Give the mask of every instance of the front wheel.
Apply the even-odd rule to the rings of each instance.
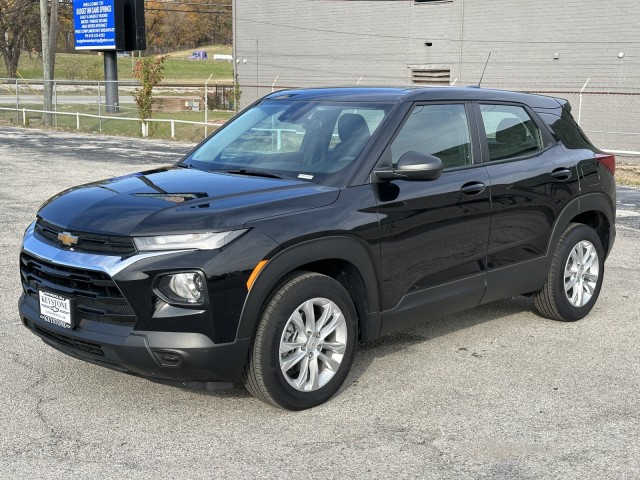
[[[599,295],[602,285],[604,270],[604,254],[601,242],[595,231],[588,226],[581,224],[570,224],[563,233],[556,249],[545,286],[533,295],[534,306],[541,315],[548,318],[563,321],[576,321],[587,315],[593,307]]]
[[[353,361],[357,337],[357,322],[355,308],[349,295],[339,282],[327,276],[315,273],[301,273],[286,280],[269,299],[262,314],[244,376],[245,386],[253,395],[270,404],[293,410],[300,410],[317,406],[332,397],[344,381]]]

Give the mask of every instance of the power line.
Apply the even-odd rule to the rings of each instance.
[[[187,2],[171,0],[145,0],[145,3],[167,4],[176,5],[184,5],[207,6],[213,6],[218,7],[231,8],[232,4],[209,3]]]
[[[222,14],[227,15],[232,12],[220,10],[192,10],[180,9],[158,8],[145,8],[145,11],[173,12],[189,13],[206,14]]]
[[[250,19],[238,17],[235,18],[237,20],[255,24],[260,24],[299,30],[327,33],[343,34],[341,35],[374,38],[386,38],[404,40],[423,40],[428,37],[431,40],[457,42],[462,40],[458,38],[443,38],[433,37],[426,35],[419,36],[399,35],[392,35],[377,33],[365,33],[344,31],[329,29],[306,27]],[[515,40],[480,40],[468,38],[464,38],[462,41],[474,43],[492,43],[515,44],[523,44],[527,45],[536,44],[544,44],[555,45],[560,44],[564,45],[569,44],[604,44],[621,45],[623,44],[636,45],[638,41],[608,41],[603,39],[586,41],[573,41],[569,40],[547,41]]]

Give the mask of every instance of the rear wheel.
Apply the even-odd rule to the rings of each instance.
[[[554,256],[545,286],[533,295],[534,305],[539,314],[548,318],[563,321],[576,321],[587,315],[593,307],[599,295],[602,283],[604,270],[604,253],[600,239],[593,229],[583,224],[570,224],[561,237]]]
[[[292,410],[301,410],[321,404],[333,396],[345,379],[353,362],[357,333],[357,324],[355,308],[349,295],[340,283],[329,277],[315,273],[301,273],[286,280],[269,299],[260,320],[244,376],[245,387],[255,396],[268,403]]]

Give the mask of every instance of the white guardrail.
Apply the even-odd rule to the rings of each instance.
[[[148,119],[143,121],[138,118],[108,116],[74,112],[69,112],[51,111],[23,108],[14,108],[0,107],[0,111],[10,111],[18,113],[22,112],[22,125],[27,126],[27,113],[39,113],[55,115],[72,116],[76,116],[76,129],[80,131],[80,119],[81,117],[111,120],[133,121],[140,122],[141,126],[141,132],[143,137],[148,137],[149,133],[148,128],[148,124],[152,122],[163,123],[170,123],[171,129],[171,138],[175,140],[175,123],[182,124],[200,125],[205,126],[205,136],[208,134],[206,128],[210,126],[219,127],[224,125],[220,123],[202,122],[182,120],[172,119]]]

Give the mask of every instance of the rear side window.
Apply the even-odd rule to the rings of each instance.
[[[405,123],[391,145],[392,164],[395,166],[402,155],[409,151],[414,151],[435,156],[441,159],[445,168],[452,168],[470,165],[472,160],[469,130],[464,104],[447,104],[445,105],[418,105],[414,107]]]
[[[543,148],[540,131],[525,110],[521,106],[505,105],[497,105],[481,104],[480,108],[484,125],[488,147],[490,161],[519,157],[528,155]]]

